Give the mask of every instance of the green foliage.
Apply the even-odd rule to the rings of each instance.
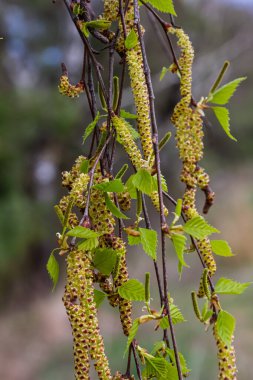
[[[100,249],[96,249],[93,260],[93,264],[95,268],[99,270],[103,275],[109,276],[112,272],[115,266],[117,258],[117,251],[114,250],[109,248],[98,248]]]
[[[148,255],[154,260],[156,260],[157,240],[157,232],[154,230],[143,228],[139,228],[140,236],[140,241],[142,245],[144,252]]]
[[[101,290],[94,289],[94,301],[96,305],[97,309],[99,307],[107,296],[104,292],[100,291]]]
[[[178,270],[179,268],[179,273],[181,274],[183,265],[184,266],[187,267],[189,267],[187,263],[185,262],[184,257],[184,252],[186,244],[187,238],[183,235],[175,233],[173,233],[171,237],[172,242],[177,255],[179,261],[179,265]]]
[[[126,49],[131,49],[135,47],[137,45],[138,41],[138,36],[133,28],[132,30],[131,28],[131,30],[127,36],[125,40],[125,45]]]
[[[149,3],[155,8],[160,11],[165,13],[169,13],[176,16],[176,11],[175,13],[174,5],[172,0],[148,0],[147,2]]]
[[[92,237],[94,238],[85,239],[78,243],[78,247],[80,250],[89,251],[93,250],[94,249],[99,245],[99,241],[97,237]]]
[[[120,170],[118,172],[115,177],[115,179],[122,179],[122,178],[128,169],[129,165],[128,167],[128,164],[124,164]]]
[[[228,137],[235,141],[237,141],[237,140],[230,132],[230,121],[229,112],[227,108],[223,107],[211,107],[211,108],[213,111],[220,124],[227,135]]]
[[[240,283],[236,281],[221,277],[217,282],[215,286],[215,292],[221,294],[242,294],[252,283],[253,282]]]
[[[213,233],[219,233],[220,231],[208,224],[205,220],[205,219],[200,216],[197,216],[187,221],[183,227],[183,230],[190,235],[195,238],[199,239],[203,239],[209,235]]]
[[[224,105],[228,103],[230,99],[233,95],[237,88],[241,83],[243,81],[247,79],[246,77],[242,77],[234,80],[228,83],[221,87],[213,93],[208,96],[208,101],[215,104]]]
[[[54,251],[52,251],[49,257],[46,267],[50,277],[52,279],[53,283],[53,290],[54,290],[59,278],[59,266],[58,262],[55,257],[54,255]]]
[[[119,193],[124,191],[124,186],[121,180],[122,179],[115,179],[108,182],[104,182],[99,184],[94,185],[93,188],[100,190],[104,192],[112,192]]]
[[[66,235],[69,236],[73,237],[89,239],[91,238],[95,238],[100,236],[100,233],[99,233],[95,231],[91,230],[88,228],[81,226],[77,226],[75,227],[69,231],[68,231]]]
[[[124,357],[127,352],[130,346],[130,345],[135,337],[138,331],[138,330],[140,323],[139,318],[138,318],[134,320],[132,325],[130,329],[127,341],[126,350],[125,348]]]
[[[98,111],[94,120],[86,127],[83,137],[83,143],[84,143],[91,133],[92,133],[96,126],[101,116],[100,117],[100,112]]]
[[[160,81],[162,81],[166,74],[166,73],[170,71],[167,67],[163,67],[160,74]]]
[[[187,363],[182,353],[180,352],[178,353],[180,364],[182,369],[182,373],[185,377],[188,373],[189,375],[190,370],[187,365]],[[175,354],[173,349],[167,348],[166,347],[166,352],[169,356],[171,360],[175,367],[176,364],[175,355]]]
[[[233,337],[235,326],[235,318],[229,313],[223,310],[221,310],[218,315],[218,318],[216,324],[217,328],[217,332],[220,338],[224,343],[226,345],[230,348]]]
[[[130,176],[126,182],[126,185],[125,183],[128,192],[129,192],[131,199],[137,199],[137,194],[136,187],[135,187],[133,182],[135,174],[134,174]]]
[[[111,200],[108,195],[109,194],[105,193],[105,199],[106,205],[109,210],[115,217],[123,219],[130,219],[125,215],[123,214]]]
[[[228,243],[224,240],[211,240],[211,244],[212,250],[216,255],[227,257],[234,256]]]
[[[118,292],[121,297],[127,300],[132,301],[145,301],[145,289],[143,284],[139,281],[135,279],[130,279],[118,288]]]
[[[150,173],[150,172],[145,169],[139,169],[136,174],[134,174],[132,179],[132,183],[137,189],[145,194],[149,195],[155,190],[154,185],[153,179]]]
[[[158,380],[164,380],[168,379],[173,380],[177,380],[178,378],[176,367],[174,366],[170,363],[168,363],[166,359],[159,357],[155,357],[149,354],[145,353],[143,355],[145,359],[145,364],[146,364],[145,368],[144,373],[145,378],[154,378],[154,377]]]
[[[135,114],[133,114],[123,109],[121,109],[120,112],[120,117],[126,119],[137,119],[137,115]]]
[[[169,304],[170,309],[170,313],[173,325],[174,324],[176,324],[181,323],[186,321],[183,315],[178,307],[172,303]],[[166,316],[162,318],[159,324],[159,325],[162,329],[166,329],[169,328],[169,323],[168,316]]]

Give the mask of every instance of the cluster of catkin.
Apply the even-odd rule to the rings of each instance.
[[[106,206],[103,192],[92,187],[90,195],[89,220],[90,228],[100,234],[99,241],[99,248],[109,248],[115,250],[120,257],[116,275],[112,278],[103,275],[95,270],[92,264],[92,251],[80,250],[78,246],[68,247],[67,262],[67,281],[63,301],[71,324],[74,343],[75,373],[76,379],[81,380],[89,379],[90,361],[92,360],[99,379],[107,380],[113,378],[110,372],[108,360],[105,354],[103,339],[100,333],[96,305],[94,301],[94,286],[96,282],[108,294],[108,298],[112,306],[119,307],[120,317],[124,334],[128,335],[132,324],[131,313],[131,302],[123,299],[117,295],[117,288],[129,279],[126,262],[126,247],[122,239],[115,235],[115,219]],[[68,189],[68,194],[61,199],[58,206],[64,216],[68,216],[68,225],[72,228],[80,223],[77,215],[79,211],[83,212],[86,206],[88,185],[91,175],[82,173],[81,168],[85,157],[79,156],[70,172],[62,172],[62,185]],[[94,185],[108,181],[108,178],[102,175],[99,163],[93,179]],[[124,208],[130,206],[126,196],[123,192],[120,196]],[[72,210],[68,209],[71,203]]]
[[[180,88],[181,98],[179,102],[176,106],[172,118],[172,122],[176,128],[176,133],[177,147],[179,151],[179,155],[183,165],[181,175],[181,180],[186,186],[183,198],[183,210],[186,217],[189,220],[199,215],[196,205],[196,197],[197,187],[205,192],[207,203],[212,204],[214,198],[214,194],[209,187],[209,177],[205,170],[197,164],[203,158],[203,130],[202,109],[192,103],[192,65],[194,57],[194,51],[188,36],[182,29],[169,27],[168,32],[176,36],[178,45],[181,50],[181,55],[178,61],[178,68],[173,64],[171,68],[172,71],[178,70],[180,78]],[[218,336],[216,322],[214,322],[213,331],[218,351],[219,369],[219,380],[236,380],[235,350],[232,344],[231,347],[226,346]],[[206,266],[210,277],[214,275],[216,271],[216,264],[212,253],[211,240],[207,237],[201,240],[196,240],[196,244]],[[198,295],[200,298],[205,296],[202,275]]]

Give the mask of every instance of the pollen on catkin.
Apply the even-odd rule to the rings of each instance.
[[[69,81],[69,79],[67,75],[62,75],[60,78],[60,82],[58,87],[60,94],[67,96],[71,98],[77,97],[84,91],[84,87],[83,83],[79,83],[76,85],[71,85]]]
[[[236,362],[235,357],[235,350],[233,344],[229,347],[221,340],[217,332],[217,328],[216,324],[214,324],[213,329],[213,334],[216,342],[218,353],[217,351],[217,355],[219,362],[219,372],[218,379],[221,380],[236,380],[237,378],[236,374],[237,374]],[[233,340],[235,338],[232,338],[232,342]]]

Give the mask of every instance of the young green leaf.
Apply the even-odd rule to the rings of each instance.
[[[182,314],[180,310],[176,305],[172,304],[170,304],[170,312],[172,320],[172,323],[175,324],[185,322],[185,319]],[[168,316],[166,316],[162,318],[159,324],[159,325],[162,329],[166,329],[170,327],[169,326]]]
[[[86,22],[86,27],[88,27],[100,30],[106,30],[110,28],[111,24],[111,22],[105,19],[97,19],[99,20],[94,20]]]
[[[224,240],[212,240],[211,243],[212,251],[217,255],[226,257],[233,256],[234,256],[228,243]]]
[[[217,282],[215,286],[215,293],[222,294],[242,294],[252,283],[253,282],[240,283],[236,281],[230,279],[224,278],[220,278]]]
[[[156,260],[156,255],[157,255],[156,251],[157,247],[157,232],[154,230],[143,228],[139,228],[140,236],[140,240],[144,251],[154,260]]]
[[[81,226],[77,226],[75,227],[69,231],[68,231],[66,235],[69,236],[80,238],[90,239],[91,238],[95,238],[100,236],[100,233],[93,231],[95,230],[89,230],[91,229]]]
[[[55,205],[54,208],[55,211],[57,216],[58,216],[59,221],[60,221],[63,227],[64,224],[64,215],[61,209],[58,205]]]
[[[99,241],[97,237],[93,237],[93,238],[86,239],[82,241],[78,244],[78,248],[81,250],[90,251],[94,249],[99,245]]]
[[[115,217],[123,219],[129,219],[128,217],[121,212],[111,200],[108,195],[109,194],[105,193],[105,199],[106,205],[109,210]]]
[[[137,119],[137,115],[136,115],[124,110],[125,109],[121,109],[120,112],[120,117],[126,119]]]
[[[178,352],[179,359],[183,375],[188,375],[191,370],[187,367],[187,363],[182,353],[180,352]],[[173,349],[166,348],[166,352],[169,356],[173,364],[176,365],[175,354]]]
[[[187,239],[184,235],[173,233],[173,234],[171,237],[172,242],[178,258],[179,262],[179,273],[181,274],[183,266],[188,267],[190,266],[185,262],[184,257],[184,252],[186,244]]]
[[[177,202],[175,210],[175,214],[179,217],[177,218],[180,218],[182,209],[182,199],[178,199]]]
[[[229,112],[227,108],[223,107],[211,107],[211,108],[215,114],[215,115],[223,129],[229,138],[230,138],[235,141],[237,141],[237,140],[230,132],[230,121]]]
[[[109,276],[113,270],[116,263],[117,257],[117,251],[114,250],[109,248],[102,248],[100,249],[96,249],[95,254],[93,260],[93,264],[95,268],[99,270],[103,275]]]
[[[235,325],[235,318],[229,313],[223,310],[221,310],[218,315],[218,318],[216,324],[217,328],[217,332],[221,340],[229,347],[231,346],[232,338],[234,333]]]
[[[94,185],[93,188],[100,190],[104,192],[113,192],[117,193],[125,191],[124,190],[124,186],[121,180],[122,179],[116,179],[109,181]]]
[[[209,101],[209,102],[217,104],[224,105],[228,103],[230,99],[233,95],[237,88],[241,83],[242,81],[246,80],[246,77],[240,77],[242,78],[238,78],[228,83],[221,87],[212,94],[211,95]]]
[[[134,29],[131,29],[131,30],[127,36],[125,40],[125,45],[126,49],[131,49],[135,47],[137,45],[138,41],[138,37]]]
[[[169,13],[176,16],[176,13],[174,8],[173,1],[171,0],[148,0],[147,2],[149,3],[155,8],[160,11],[165,13]]]
[[[137,189],[141,191],[145,194],[150,195],[154,189],[153,180],[151,175],[147,170],[143,169],[139,169],[136,174],[134,174],[132,179],[132,183]]]
[[[160,79],[159,77],[160,81],[162,81],[166,74],[166,73],[170,71],[167,67],[163,67],[160,74]]]
[[[139,319],[140,318],[138,318],[134,320],[131,328],[130,329],[127,341],[127,344],[124,354],[124,357],[128,351],[129,347],[136,335],[140,324]]]
[[[137,245],[141,243],[141,236],[136,236],[128,235],[128,243],[130,246],[135,245]]]
[[[80,167],[80,172],[86,174],[87,174],[89,169],[89,165],[90,161],[88,159],[84,159],[81,164]]]
[[[98,111],[96,116],[94,120],[86,127],[85,132],[83,136],[83,144],[89,136],[93,131],[96,126],[96,125],[100,118],[100,112]]]
[[[185,225],[183,226],[183,230],[188,234],[198,239],[203,239],[207,236],[213,233],[219,233],[220,231],[208,224],[205,220],[205,219],[200,216],[197,216],[187,221]]]
[[[135,174],[134,174],[130,176],[125,184],[126,187],[128,192],[130,195],[131,199],[137,199],[137,193],[136,188],[133,183],[133,181]]]
[[[121,297],[127,300],[134,301],[145,301],[145,289],[142,283],[139,281],[135,279],[130,279],[118,288],[118,292]]]
[[[95,289],[94,290],[94,301],[96,305],[96,308],[98,308],[102,302],[103,302],[107,295],[103,292],[99,290]]]
[[[54,255],[53,251],[52,251],[49,257],[46,267],[50,277],[53,282],[53,290],[54,290],[59,278],[59,265]]]
[[[176,367],[169,363],[164,358],[160,357],[155,357],[149,354],[144,354],[146,366],[144,372],[145,378],[149,379],[154,377],[158,380],[164,380],[168,379],[173,380],[177,380],[178,378],[177,371]]]

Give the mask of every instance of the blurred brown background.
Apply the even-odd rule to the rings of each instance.
[[[70,168],[75,157],[86,152],[86,147],[81,144],[81,137],[90,117],[84,97],[74,100],[61,97],[57,90],[61,61],[67,64],[73,81],[79,80],[81,69],[82,44],[61,2],[53,4],[48,0],[20,1],[0,2],[0,36],[5,37],[0,42],[0,179],[0,379],[6,380],[73,380],[72,362],[71,333],[61,300],[64,282],[64,262],[61,258],[61,279],[55,292],[51,294],[51,285],[45,269],[49,251],[56,246],[55,235],[59,227],[53,208],[61,194],[60,177],[61,170]],[[195,47],[196,55],[193,77],[195,99],[206,94],[226,58],[232,62],[225,82],[240,76],[248,76],[230,104],[232,133],[238,138],[238,144],[229,139],[211,117],[205,127],[206,137],[206,153],[203,162],[212,179],[212,186],[216,192],[216,205],[210,210],[209,221],[222,231],[221,237],[229,241],[236,255],[233,259],[218,258],[219,269],[216,277],[226,275],[239,281],[252,281],[253,212],[253,162],[252,158],[253,142],[252,113],[253,89],[253,1],[235,1],[175,0],[175,6],[179,16],[177,23],[188,31]],[[190,300],[190,291],[196,288],[200,272],[200,264],[194,256],[186,257],[192,269],[186,269],[180,282],[177,277],[174,253],[169,246],[169,282],[171,294],[189,322],[176,327],[180,350],[185,354],[192,372],[189,378],[195,380],[214,380],[217,372],[214,343],[210,332],[206,333],[194,317]],[[145,35],[150,63],[154,79],[158,120],[161,136],[169,129],[174,133],[169,118],[178,96],[178,83],[172,75],[168,75],[159,83],[159,76],[162,66],[169,66],[171,59],[169,53],[163,50],[153,25],[143,9],[143,19],[147,31]],[[253,325],[252,288],[243,295],[222,297],[224,308],[234,314],[238,320],[236,335],[236,347],[238,354],[239,380],[252,379]],[[102,329],[106,334],[106,346],[113,368],[124,368],[122,357],[126,340],[121,335],[116,312],[105,305],[100,310]],[[175,149],[171,141],[162,157],[163,171],[167,178],[170,193],[176,198],[181,197],[183,187],[178,182],[180,166]],[[145,270],[154,271],[148,260],[143,264],[143,255],[130,250],[129,258],[131,274],[143,281]],[[132,102],[128,88],[122,105],[130,111],[134,111],[131,107]],[[141,343],[151,348],[153,336],[139,338]],[[101,9],[102,1],[97,0],[94,7]],[[106,53],[101,53],[101,60],[106,59]],[[153,296],[157,293],[154,283]]]

